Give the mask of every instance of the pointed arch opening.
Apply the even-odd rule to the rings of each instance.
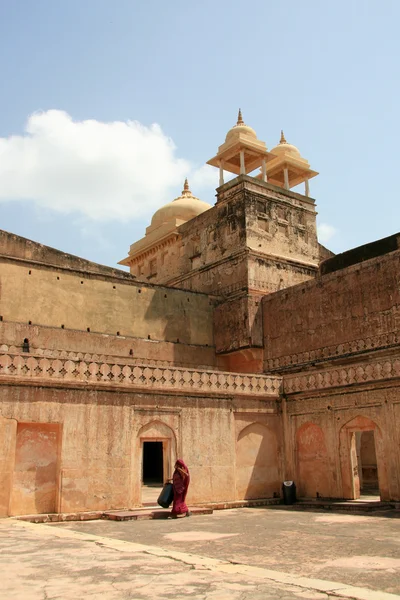
[[[342,480],[343,498],[355,500],[365,498],[380,500],[389,500],[390,496],[387,473],[385,448],[381,429],[371,418],[360,415],[353,418],[343,425],[340,431],[340,456]]]

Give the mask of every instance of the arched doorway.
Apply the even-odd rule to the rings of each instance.
[[[330,483],[332,478],[329,463],[324,432],[319,426],[311,422],[307,422],[298,429],[296,436],[297,490],[300,497],[331,497],[331,487]]]
[[[265,425],[261,423],[255,422],[245,427],[240,433],[237,440],[236,451],[236,495],[237,499],[247,499],[268,498],[280,493],[280,484],[278,464],[278,447],[275,433]]]
[[[343,493],[343,497],[347,499],[358,499],[364,494],[368,494],[375,491],[379,495],[381,500],[390,500],[390,495],[388,485],[384,445],[381,431],[377,424],[369,418],[362,416],[357,416],[344,425],[340,431],[340,453]]]
[[[139,502],[145,505],[149,504],[154,505],[160,492],[164,482],[172,475],[173,466],[176,460],[176,438],[173,430],[166,424],[158,420],[154,420],[143,426],[139,431],[137,435],[137,455],[139,459],[136,463],[135,476],[136,484],[140,492]]]

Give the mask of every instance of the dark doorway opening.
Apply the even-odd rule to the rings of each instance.
[[[164,475],[163,470],[163,443],[156,441],[150,441],[146,442],[143,442],[143,484],[162,484]]]
[[[356,432],[357,456],[358,472],[360,483],[360,492],[361,496],[379,495],[379,484],[377,462],[375,444],[374,431],[368,431]]]

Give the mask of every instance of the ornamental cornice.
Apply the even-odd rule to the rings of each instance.
[[[145,365],[134,365],[121,362],[109,362],[51,358],[24,353],[0,353],[0,382],[55,386],[91,386],[99,388],[106,387],[136,391],[149,391],[164,393],[229,396],[273,397],[278,398],[281,384],[281,377],[223,372],[211,370],[202,370],[168,367],[157,367]]]
[[[283,376],[283,390],[286,395],[324,390],[331,388],[343,387],[362,384],[375,383],[381,381],[393,380],[400,377],[400,356],[392,356],[369,362],[359,363],[305,373],[288,374]]]
[[[264,365],[266,371],[275,371],[286,370],[293,367],[298,368],[302,367],[306,368],[311,363],[315,364],[316,362],[323,361],[365,353],[394,347],[400,344],[400,333],[394,332],[373,336],[371,336],[334,345],[322,347],[314,350],[286,355],[276,358],[266,360]]]

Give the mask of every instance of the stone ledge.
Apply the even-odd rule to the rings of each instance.
[[[389,333],[366,337],[365,339],[359,339],[353,340],[336,345],[327,346],[300,353],[296,353],[275,358],[266,359],[264,365],[266,371],[273,372],[296,368],[306,368],[311,363],[316,363],[324,361],[345,358],[355,355],[361,355],[373,351],[395,348],[400,344],[400,333],[396,332]]]
[[[196,504],[197,508],[198,507],[210,508],[214,510],[222,510],[240,508],[261,506],[278,505],[282,504],[282,498],[268,498],[266,499],[262,499],[230,501],[203,503]]]
[[[305,373],[306,374],[284,375],[283,384],[284,393],[288,395],[296,393],[340,387],[358,384],[373,383],[380,381],[395,379],[400,377],[400,357],[396,356],[362,364],[358,363],[347,366],[343,366]]]
[[[120,362],[101,362],[67,359],[54,359],[41,356],[5,353],[0,355],[0,381],[3,376],[9,380],[24,383],[36,382],[44,385],[55,384],[71,384],[86,385],[90,384],[99,386],[110,385],[116,388],[140,389],[164,392],[213,394],[235,396],[242,395],[260,397],[271,396],[278,399],[282,377],[224,372],[220,371],[156,367],[145,365],[133,365]]]
[[[103,515],[103,511],[91,511],[89,512],[61,513],[37,514],[32,515],[28,515],[14,516],[10,518],[22,521],[34,523],[50,523],[74,521],[84,521],[101,519]]]
[[[147,520],[162,519],[168,519],[171,515],[171,509],[165,509],[160,508],[156,509],[144,509],[121,511],[105,511],[102,518],[115,521]],[[189,508],[191,516],[208,514],[212,514],[213,512],[212,508],[190,507]]]

